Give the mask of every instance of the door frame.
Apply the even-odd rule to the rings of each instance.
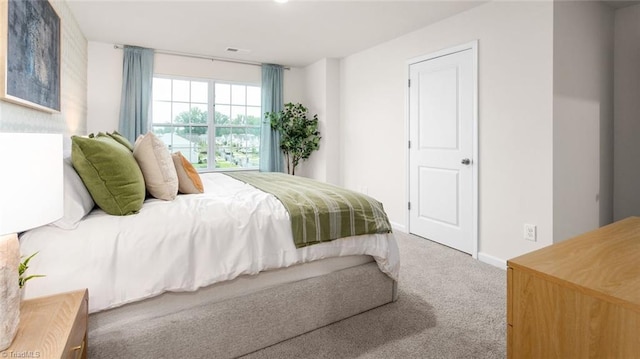
[[[406,182],[406,203],[410,203],[410,149],[408,145],[410,137],[410,96],[409,89],[410,69],[411,65],[467,50],[472,50],[473,65],[472,74],[473,106],[472,113],[473,117],[472,124],[472,138],[473,142],[472,147],[472,221],[472,238],[473,244],[472,257],[477,260],[479,243],[478,199],[479,195],[478,186],[479,161],[478,150],[479,141],[478,128],[478,40],[474,40],[470,42],[440,50],[429,54],[416,57],[407,60],[406,65],[405,108],[405,144],[407,144],[405,160],[407,181]],[[407,205],[406,212],[406,231],[410,234],[410,211]]]

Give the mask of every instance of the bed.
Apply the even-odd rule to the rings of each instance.
[[[84,288],[89,289],[89,354],[92,358],[137,357],[145,358],[191,356],[204,353],[211,357],[237,357],[396,300],[399,265],[398,248],[389,227],[369,234],[344,236],[344,223],[341,238],[316,243],[310,228],[295,228],[289,209],[275,196],[242,179],[242,175],[231,176],[220,173],[201,174],[205,190],[203,194],[180,195],[173,201],[147,199],[138,214],[127,216],[113,216],[95,208],[71,229],[48,225],[24,233],[20,236],[21,254],[39,253],[31,262],[29,273],[47,275],[29,283],[25,290],[25,298],[34,297]],[[308,243],[296,243],[298,230],[310,238]],[[73,181],[67,181],[68,165],[65,169],[65,186],[73,187]],[[373,221],[388,221],[386,215]],[[366,201],[376,201],[364,195]]]

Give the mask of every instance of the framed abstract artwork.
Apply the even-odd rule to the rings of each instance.
[[[61,108],[61,27],[60,18],[48,0],[0,0],[0,97],[1,99],[48,112],[59,112]]]

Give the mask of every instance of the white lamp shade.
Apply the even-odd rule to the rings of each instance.
[[[50,223],[62,217],[63,213],[63,175],[62,134],[8,133],[0,133],[0,235],[20,232]]]

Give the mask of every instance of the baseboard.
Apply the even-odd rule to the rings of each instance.
[[[506,260],[489,255],[485,253],[479,252],[478,255],[478,260],[484,263],[486,263],[492,265],[501,269],[506,270],[507,266],[506,264]]]
[[[408,231],[405,225],[400,224],[396,222],[390,221],[390,223],[394,231],[396,231],[404,233],[408,233]]]

